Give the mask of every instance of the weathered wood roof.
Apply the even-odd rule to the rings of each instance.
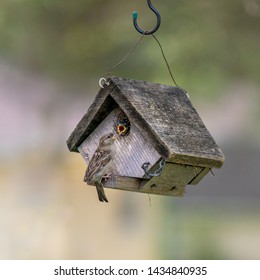
[[[89,109],[70,136],[67,142],[68,147],[70,151],[78,151],[77,148],[93,131],[97,126],[109,113],[113,109],[118,105],[124,110],[130,121],[135,123],[144,136],[152,141],[155,148],[165,160],[172,162],[190,165],[210,167],[221,167],[224,161],[224,155],[217,145],[202,121],[200,117],[191,103],[187,94],[183,89],[172,86],[146,82],[117,77],[112,77],[109,85],[100,90]]]

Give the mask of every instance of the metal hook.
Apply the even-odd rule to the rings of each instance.
[[[140,33],[146,35],[150,35],[156,32],[160,26],[161,21],[161,17],[159,13],[154,7],[151,2],[151,0],[147,0],[148,5],[150,9],[154,12],[157,18],[157,24],[153,29],[149,31],[145,31],[141,29],[140,28],[137,23],[138,13],[137,11],[133,12],[133,23],[136,30]]]

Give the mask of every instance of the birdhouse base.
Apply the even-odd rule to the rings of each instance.
[[[160,176],[154,177],[150,179],[138,178],[119,176],[114,176],[113,179],[108,181],[104,183],[104,187],[109,188],[136,192],[153,194],[180,197],[184,195],[185,191],[185,187],[190,184],[194,185],[200,182],[205,175],[209,172],[209,168],[197,167],[170,163],[166,163]]]
[[[179,197],[184,195],[185,190],[185,185],[183,188],[183,186],[173,189],[165,189],[164,187],[155,185],[154,184],[150,185],[149,183],[150,179],[144,179],[127,177],[115,176],[115,177],[113,181],[109,181],[104,184],[104,187],[114,189],[143,193],[152,194],[162,195],[173,196]]]

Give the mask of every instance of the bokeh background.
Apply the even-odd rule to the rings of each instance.
[[[123,58],[140,36],[132,26],[131,14],[135,9],[140,12],[139,25],[144,29],[151,29],[157,20],[148,8],[146,1],[98,0],[0,0],[0,7],[0,177],[0,259],[260,259],[260,111],[259,107],[260,71],[260,0],[212,0],[152,1],[162,16],[162,24],[156,35],[163,47],[177,83],[189,92],[192,101],[207,127],[225,154],[225,165],[219,170],[214,170],[215,176],[208,175],[199,185],[187,187],[186,195],[182,198],[151,196],[151,206],[147,195],[106,189],[110,204],[102,204],[98,202],[95,188],[84,185],[83,178],[86,166],[80,155],[67,151],[66,140],[90,105],[99,89],[98,81],[106,70]],[[114,71],[114,75],[153,82],[172,84],[158,46],[151,36],[146,36],[129,58]]]

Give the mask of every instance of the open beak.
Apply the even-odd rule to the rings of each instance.
[[[127,128],[123,125],[118,125],[117,128],[117,133],[121,135],[122,134],[125,132]]]

